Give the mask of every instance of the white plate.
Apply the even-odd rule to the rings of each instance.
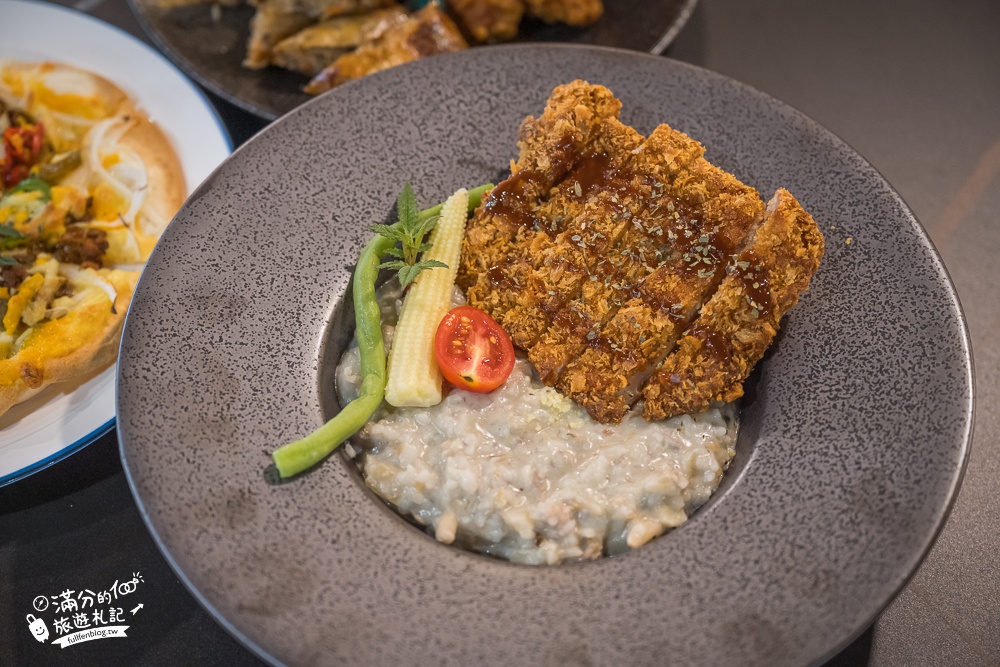
[[[231,142],[216,113],[202,93],[155,50],[125,32],[79,12],[52,5],[12,0],[0,0],[0,59],[65,62],[98,74],[119,85],[165,131],[175,147],[184,172],[188,193],[192,192],[232,150]],[[115,365],[110,366],[76,382],[52,386],[0,416],[0,486],[18,479],[60,460],[112,429],[115,416]]]

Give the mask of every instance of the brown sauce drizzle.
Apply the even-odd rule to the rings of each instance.
[[[690,308],[670,289],[664,289],[661,279],[666,275],[676,275],[685,283],[709,281],[711,285],[721,280],[721,270],[724,265],[719,247],[714,242],[715,234],[706,234],[700,230],[692,208],[673,198],[669,198],[670,208],[664,202],[657,205],[656,218],[649,218],[650,234],[663,243],[663,256],[659,264],[628,291],[630,297],[639,299],[654,311],[667,316],[674,324],[686,324],[690,318]]]
[[[489,269],[489,277],[493,286],[501,290],[510,291],[517,289],[518,287],[514,281],[510,277],[503,267],[499,265],[495,265]]]
[[[564,307],[556,309],[546,309],[551,318],[553,325],[562,330],[567,331],[575,332],[582,337],[586,333],[580,333],[586,331],[590,322],[588,317],[570,307]]]
[[[513,224],[520,226],[529,226],[533,224],[534,220],[528,195],[532,187],[536,185],[538,175],[530,171],[523,171],[510,177],[492,189],[485,204],[485,210],[491,215],[504,217]]]
[[[588,336],[587,339],[587,347],[594,349],[609,355],[613,353],[612,346],[609,340],[604,336],[599,334],[592,337]]]
[[[632,180],[634,174],[616,163],[611,157],[604,153],[591,152],[581,156],[575,167],[566,178],[564,182],[571,183],[578,198],[586,198],[596,191],[609,191],[629,195],[633,191]]]
[[[501,182],[490,192],[485,203],[485,210],[492,215],[504,217],[513,224],[524,227],[531,226],[537,222],[533,213],[529,195],[533,189],[547,190],[548,186],[559,180],[572,169],[578,158],[578,151],[576,139],[572,134],[565,134],[555,145],[551,162],[546,173],[525,169]]]
[[[703,341],[708,352],[722,363],[727,363],[731,361],[733,352],[732,347],[727,339],[717,330],[701,322],[696,322],[690,329],[687,334]]]
[[[567,133],[560,138],[555,147],[550,163],[550,169],[553,179],[557,181],[565,174],[571,170],[578,157],[578,148],[576,139],[573,134]]]

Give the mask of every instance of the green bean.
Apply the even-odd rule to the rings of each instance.
[[[380,311],[375,292],[375,286],[379,265],[394,242],[379,234],[371,240],[362,251],[354,271],[352,292],[354,301],[356,334],[361,358],[361,382],[358,397],[351,401],[335,416],[306,437],[284,445],[272,453],[272,457],[280,476],[287,479],[319,463],[361,428],[382,403],[386,381],[386,356],[381,329]],[[469,191],[469,211],[478,206],[482,197],[493,185],[487,184]],[[419,219],[426,219],[440,214],[443,203],[419,213]]]

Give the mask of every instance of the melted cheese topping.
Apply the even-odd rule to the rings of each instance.
[[[22,313],[42,286],[45,276],[39,273],[26,278],[19,287],[17,293],[8,300],[7,309],[3,319],[4,330],[9,336],[14,334],[21,319]]]
[[[99,336],[112,316],[110,298],[99,289],[94,288],[87,291],[85,303],[59,319],[47,320],[32,328],[14,344],[15,355],[8,359],[0,360],[0,385],[12,385],[22,377],[22,372],[25,367],[43,368],[47,362],[68,355]]]
[[[26,279],[8,303],[7,315],[4,319],[5,331],[0,334],[0,386],[11,386],[27,374],[44,373],[45,365],[55,360],[70,355],[89,343],[100,342],[100,338],[115,314],[113,306],[119,294],[129,294],[135,275],[118,270],[77,269],[73,267],[59,267],[68,278],[72,291],[70,295],[57,298],[51,304],[53,308],[65,312],[62,316],[44,320],[24,330],[16,339],[12,338],[20,314],[51,272],[44,270],[57,263],[48,258],[39,265],[40,271]],[[8,315],[13,319],[11,304],[22,293],[24,304],[17,306],[17,320],[13,321],[13,329],[6,329]]]

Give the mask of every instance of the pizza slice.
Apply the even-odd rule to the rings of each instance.
[[[75,265],[61,263],[49,254],[37,255],[31,266],[5,264],[0,269],[4,285],[0,290],[0,313],[3,319],[0,334],[0,414],[51,384],[72,379],[99,368],[114,360],[123,322],[139,273],[105,268],[81,268]]]
[[[184,199],[186,189],[179,161],[164,133],[118,88],[98,75],[61,64],[0,62],[0,302],[0,414],[48,385],[84,375],[114,360],[124,318],[141,268],[168,223]]]

